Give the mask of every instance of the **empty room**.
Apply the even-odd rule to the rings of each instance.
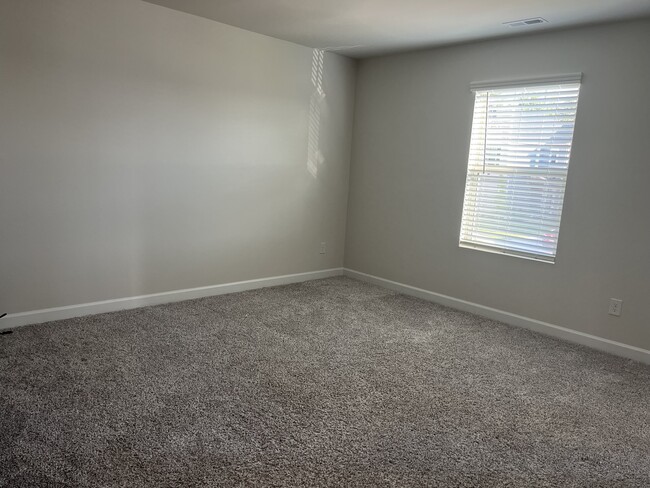
[[[650,111],[650,0],[398,0],[0,0],[0,487],[513,487],[650,488]]]

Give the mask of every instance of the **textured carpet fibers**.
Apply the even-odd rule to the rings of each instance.
[[[650,371],[649,367],[342,277],[24,327],[0,338],[0,487],[336,486],[541,487],[650,487]]]

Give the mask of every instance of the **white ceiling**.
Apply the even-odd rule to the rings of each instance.
[[[520,34],[549,29],[636,17],[650,16],[650,0],[145,0],[150,2],[263,34],[315,48],[327,48],[352,57],[362,57],[403,50],[495,37]],[[550,23],[535,26],[512,28],[502,23],[531,17],[542,17]]]

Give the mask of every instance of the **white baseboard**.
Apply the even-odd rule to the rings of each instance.
[[[619,356],[650,364],[650,351],[633,346],[493,308],[378,277],[346,268],[333,268],[317,271],[279,276],[187,289],[67,306],[10,314],[0,320],[0,330],[10,329],[22,326],[82,316],[122,310],[256,289],[267,287],[301,282],[341,275],[344,275],[381,286],[398,292],[469,312],[508,324],[524,328],[583,345]]]
[[[473,313],[511,325],[520,327],[586,346],[622,357],[638,361],[650,365],[650,351],[622,343],[566,328],[523,316],[437,293],[346,268],[344,268],[344,275],[381,286],[388,289],[460,310]]]
[[[0,330],[15,328],[21,326],[115,311],[205,297],[231,293],[273,286],[289,284],[343,275],[343,268],[334,268],[324,270],[271,277],[195,288],[171,291],[153,294],[102,301],[10,314],[0,320]]]

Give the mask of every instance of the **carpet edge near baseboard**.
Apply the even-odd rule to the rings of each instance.
[[[9,314],[0,321],[0,330],[4,330],[53,321],[117,311],[193,299],[251,290],[274,286],[297,283],[343,275],[343,267],[306,272],[261,278],[194,288],[175,290],[151,294],[56,307]]]
[[[646,364],[650,364],[650,350],[645,349],[582,332],[502,310],[441,294],[348,268],[343,268],[343,275],[377,285],[385,288],[463,311],[472,313],[510,325],[523,328],[621,357],[637,361]]]

